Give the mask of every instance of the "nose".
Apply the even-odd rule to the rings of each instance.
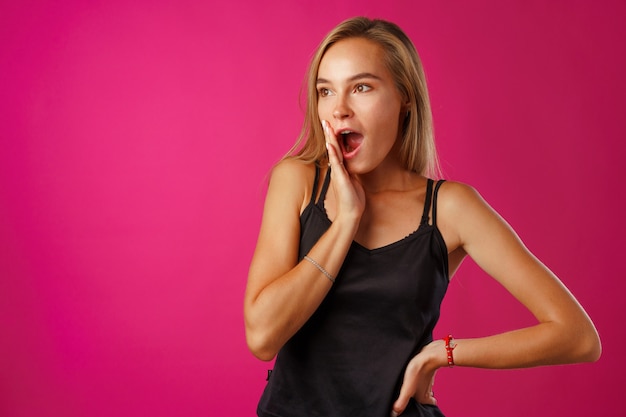
[[[353,114],[348,102],[345,98],[338,97],[335,103],[335,107],[333,111],[333,117],[338,120],[344,119],[349,117]]]

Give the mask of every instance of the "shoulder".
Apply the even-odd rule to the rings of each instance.
[[[302,205],[303,210],[311,196],[313,185],[315,178],[316,165],[312,163],[307,163],[295,158],[288,157],[277,163],[272,169],[270,176],[268,194],[279,195],[284,199],[288,199],[297,204]]]
[[[273,183],[290,188],[293,187],[301,189],[305,188],[308,184],[309,188],[314,181],[316,166],[312,163],[306,163],[293,157],[288,157],[277,163],[272,169],[270,177],[270,187]]]
[[[438,210],[442,210],[451,211],[461,209],[469,204],[484,203],[482,196],[479,193],[473,186],[459,182],[446,180],[440,187],[438,194]]]
[[[285,176],[290,177],[294,177],[302,179],[309,176],[315,172],[315,164],[311,163],[307,163],[294,157],[286,157],[280,161],[272,168],[271,177],[272,179],[276,176],[280,177]]]
[[[452,181],[446,181],[440,187],[437,198],[437,223],[449,248],[453,249],[464,244],[469,236],[475,236],[483,230],[488,230],[488,226],[493,222],[500,222],[501,218],[488,204],[474,187],[464,183]]]

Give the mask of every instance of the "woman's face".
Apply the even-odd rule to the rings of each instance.
[[[399,159],[398,147],[393,146],[398,142],[401,118],[406,112],[406,107],[390,73],[384,64],[384,52],[381,46],[374,42],[361,38],[350,38],[339,41],[328,49],[320,63],[317,80],[318,112],[320,119],[328,121],[337,135],[343,156],[344,164],[351,173],[363,174],[372,171],[384,162],[398,163]]]

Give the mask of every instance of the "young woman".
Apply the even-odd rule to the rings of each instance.
[[[430,180],[438,174],[428,95],[421,63],[412,42],[396,25],[386,21],[355,18],[339,24],[321,43],[309,69],[307,113],[301,136],[293,150],[272,171],[259,238],[250,269],[244,304],[247,342],[254,355],[263,360],[276,359],[274,369],[258,407],[258,416],[441,416],[431,389],[436,369],[450,365],[490,368],[514,368],[598,360],[601,350],[598,335],[587,314],[560,281],[528,251],[506,222],[467,184]],[[432,333],[448,283],[465,256],[469,256],[531,311],[538,321],[535,326],[493,336],[470,339],[433,339]]]

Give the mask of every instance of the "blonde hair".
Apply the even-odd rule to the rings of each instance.
[[[384,52],[384,63],[392,75],[396,85],[404,101],[408,103],[408,112],[402,127],[401,159],[405,168],[423,175],[434,177],[440,177],[440,169],[434,139],[432,117],[424,71],[418,54],[411,40],[396,24],[378,19],[371,20],[365,17],[355,17],[340,23],[325,37],[318,47],[308,69],[306,80],[306,105],[304,122],[298,139],[287,155],[311,163],[323,163],[327,160],[324,136],[318,113],[318,100],[316,84],[320,63],[327,50],[338,41],[350,38],[362,38],[376,43],[381,46]]]

